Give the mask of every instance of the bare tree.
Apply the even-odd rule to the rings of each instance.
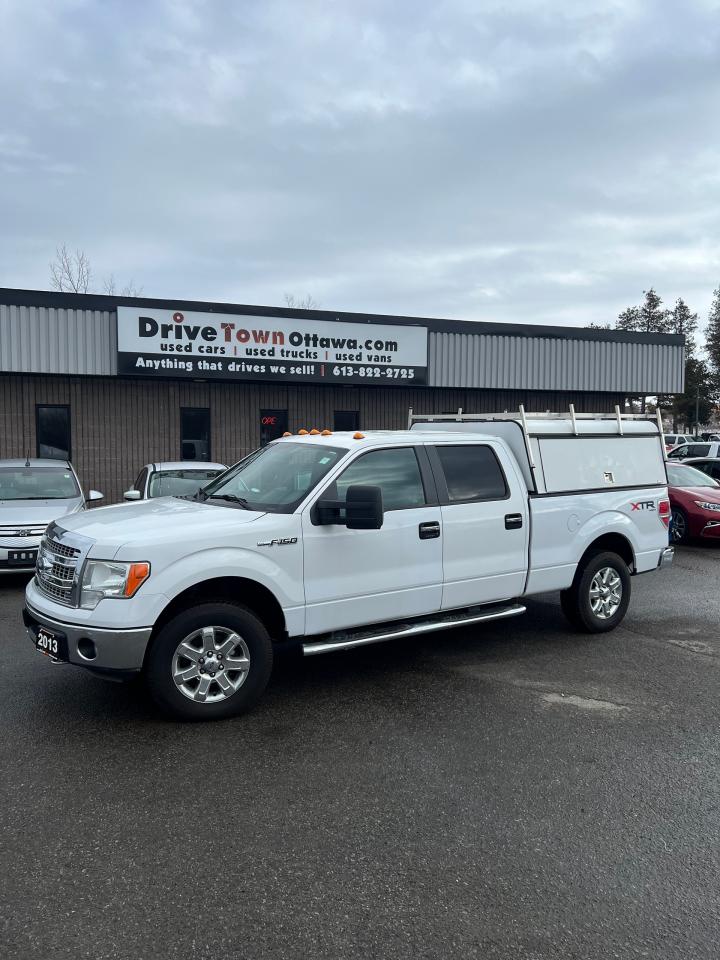
[[[62,246],[57,248],[55,260],[50,263],[51,283],[54,289],[64,292],[87,293],[90,285],[91,277],[91,271],[89,261],[86,254],[77,248],[74,253],[70,253],[64,243]]]
[[[287,307],[295,309],[304,309],[308,310],[317,309],[321,306],[310,294],[306,294],[303,298],[298,297],[293,294],[285,293],[283,298]]]
[[[110,296],[117,295],[127,297],[141,297],[143,287],[136,287],[132,279],[118,292],[116,279],[113,273],[103,280],[103,288],[105,293]]]

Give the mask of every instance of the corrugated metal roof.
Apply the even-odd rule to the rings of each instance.
[[[533,390],[573,390],[630,393],[674,393],[682,391],[684,375],[684,347],[676,343],[646,343],[524,336],[503,336],[438,333],[429,333],[429,383],[435,386]]]
[[[8,305],[0,302],[0,371],[98,375],[116,375],[117,336],[114,312],[82,309]]]
[[[490,324],[477,325],[478,332],[463,332],[474,327],[469,323],[417,320],[428,325],[429,385],[503,390],[586,391],[637,394],[674,393],[683,391],[684,351],[682,338],[638,335],[634,337],[619,336],[616,332],[540,328],[497,325],[497,333]],[[117,372],[116,311],[110,308],[109,298],[37,293],[39,306],[29,303],[29,292],[0,291],[0,372],[115,376]],[[342,314],[342,319],[353,320],[356,315]],[[385,323],[392,318],[376,317]],[[303,314],[307,311],[282,311]]]

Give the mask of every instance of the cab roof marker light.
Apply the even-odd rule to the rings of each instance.
[[[285,431],[282,435],[283,437],[287,437],[292,436],[292,433],[289,431]]]
[[[320,435],[320,431],[318,429],[314,428],[310,430],[310,434],[311,436],[315,436]]]
[[[308,435],[308,431],[305,429],[301,429],[298,431],[298,435],[301,436],[306,436]]]
[[[321,433],[322,436],[331,436],[333,432],[328,429],[324,429]]]
[[[359,432],[357,432],[353,435],[353,439],[357,440],[364,439],[365,439],[365,435]]]

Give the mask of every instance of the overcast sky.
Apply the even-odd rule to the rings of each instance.
[[[311,294],[323,308],[511,322],[578,324],[609,321],[653,284],[667,303],[681,295],[704,317],[720,272],[720,3],[701,0],[654,3],[637,0],[502,0],[221,0],[0,0],[0,286],[49,288],[49,261],[60,242],[86,250],[98,281],[112,271],[121,283],[132,279],[149,296],[281,305],[284,293]]]

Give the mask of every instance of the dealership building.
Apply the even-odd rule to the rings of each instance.
[[[580,328],[471,322],[199,302],[0,289],[0,457],[53,456],[71,458],[85,487],[103,490],[107,503],[120,499],[144,464],[162,460],[205,459],[231,463],[287,430],[400,428],[406,425],[410,408],[422,414],[516,410],[521,403],[530,411],[566,410],[572,402],[578,411],[611,411],[631,397],[682,392],[685,344],[683,337]]]

